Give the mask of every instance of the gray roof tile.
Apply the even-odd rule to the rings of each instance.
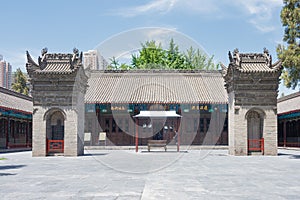
[[[296,110],[300,110],[300,92],[296,92],[296,93],[291,94],[284,97],[278,99],[277,102],[277,110],[278,114],[280,114],[290,112]]]
[[[7,89],[0,87],[0,106],[6,108],[22,111],[28,113],[32,113],[33,109],[32,98],[28,96],[23,95]]]
[[[224,81],[220,72],[218,71],[200,71],[196,72],[186,71],[174,71],[176,70],[162,71],[158,72],[154,70],[146,71],[137,71],[127,72],[129,71],[105,73],[107,72],[93,72],[88,82],[89,86],[85,98],[85,103],[223,103],[227,103],[227,93],[224,87]]]
[[[270,73],[278,72],[282,69],[281,62],[280,60],[272,64],[272,58],[270,54],[269,55],[268,50],[264,49],[264,53],[239,53],[237,49],[235,49],[233,55],[229,51],[229,57],[230,63],[229,67],[232,67],[237,70],[243,73],[253,73],[257,72]],[[228,71],[228,70],[222,64],[223,74],[226,75]]]
[[[45,69],[43,69],[44,72],[48,71],[55,72],[72,72],[71,67],[70,61],[68,60],[51,60],[47,62],[47,65]]]

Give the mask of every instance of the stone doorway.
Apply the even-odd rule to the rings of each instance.
[[[246,114],[247,122],[247,128],[248,148],[248,154],[250,154],[254,152],[262,152],[263,154],[264,147],[263,130],[263,126],[264,120],[263,113],[260,112],[255,110],[251,110]]]
[[[46,149],[48,156],[49,154],[58,153],[64,153],[64,137],[65,129],[64,127],[65,117],[62,111],[55,109],[56,110],[51,110],[49,114],[47,116],[46,128],[47,142]]]

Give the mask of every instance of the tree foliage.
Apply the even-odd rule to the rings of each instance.
[[[280,15],[283,27],[285,28],[284,31],[283,41],[287,43],[287,48],[283,45],[278,45],[277,50],[278,58],[282,60],[282,63],[285,69],[282,74],[282,77],[286,86],[290,89],[290,87],[295,88],[299,82],[300,78],[300,20],[300,4],[299,0],[284,0],[284,5],[281,11],[281,15]]]
[[[165,51],[166,55],[166,68],[175,69],[181,69],[185,68],[185,59],[184,55],[180,53],[178,45],[177,46],[172,38],[169,44],[169,49]]]
[[[154,40],[150,41],[148,41],[144,44],[141,44],[142,48],[139,52],[139,55],[132,55],[132,64],[133,68],[140,69],[156,69],[165,68],[167,63],[166,56],[166,52],[162,49],[161,44],[156,45]]]
[[[187,69],[204,69],[206,70],[217,69],[213,62],[213,56],[209,58],[198,49],[196,50],[192,48],[194,47],[190,47],[187,51],[185,55],[186,64],[185,62],[185,64]]]
[[[132,55],[132,62],[133,68],[140,69],[208,69],[206,70],[213,69],[218,69],[213,62],[213,56],[209,58],[203,53],[198,49],[196,50],[191,47],[185,52],[180,52],[178,45],[177,46],[172,38],[168,46],[170,47],[166,50],[162,49],[161,44],[156,45],[155,41],[148,41],[144,44],[142,44],[142,49],[140,50],[138,55]]]
[[[110,58],[110,63],[108,67],[110,69],[114,69],[115,70],[119,68],[119,61],[113,56],[114,57]]]
[[[141,44],[141,50],[136,54],[132,54],[131,65],[128,65],[124,63],[120,65],[118,60],[114,56],[110,60],[111,62],[107,69],[115,69],[113,70],[122,69],[175,69],[203,69],[208,70],[217,69],[219,65],[215,65],[213,61],[213,56],[209,58],[202,52],[198,49],[194,49],[191,47],[184,52],[180,52],[178,44],[177,46],[172,38],[169,43],[168,49],[163,49],[160,43],[158,44],[153,40]]]
[[[27,95],[28,95],[29,89],[26,83],[27,83],[27,79],[25,75],[24,75],[20,69],[19,67],[16,71],[14,79],[14,83],[12,83],[12,89],[16,92],[21,93]]]
[[[107,69],[112,70],[120,70],[118,69],[124,70],[128,70],[132,68],[131,66],[124,63],[122,63],[120,64],[116,57],[112,56],[114,57],[110,58],[110,63],[107,68]]]

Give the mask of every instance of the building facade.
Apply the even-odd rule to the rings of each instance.
[[[281,73],[282,66],[280,61],[273,63],[271,57],[266,49],[265,49],[263,53],[240,53],[237,49],[233,51],[233,56],[229,51],[229,57],[230,63],[228,68],[224,68],[224,77],[229,98],[229,110],[228,114],[229,122],[229,153],[233,155],[245,155],[252,154],[277,155],[277,97],[279,81],[279,77]]]
[[[282,147],[300,147],[300,92],[298,92],[279,98],[277,102],[278,102],[278,145]]]
[[[105,58],[99,53],[98,54],[99,68],[97,69],[102,70],[108,69],[107,68],[109,64]]]
[[[108,63],[102,55],[96,50],[89,50],[88,52],[84,52],[83,54],[84,68],[86,68],[88,67],[92,70],[103,70],[107,68],[108,64]]]
[[[147,145],[148,140],[166,140],[168,145],[177,143],[175,135],[180,135],[180,143],[186,145],[229,145],[229,153],[235,155],[246,155],[257,153],[268,155],[277,155],[277,92],[281,65],[280,61],[273,63],[267,49],[261,54],[243,54],[235,50],[233,54],[229,54],[230,65],[226,69],[209,71],[199,70],[100,70],[84,71],[82,64],[82,55],[75,49],[73,54],[48,54],[46,49],[44,49],[37,65],[27,52],[27,69],[32,86],[33,106],[34,111],[33,120],[33,156],[40,156],[50,155],[57,152],[74,156],[83,154],[83,138],[84,132],[91,134],[91,145],[99,145],[99,141],[104,133],[106,140],[105,145]],[[151,114],[142,118],[136,118],[146,112],[152,113],[156,112],[163,113],[158,117]],[[174,118],[167,116],[171,112],[180,117]],[[86,73],[90,75],[88,79]]]
[[[25,148],[31,148],[32,142],[32,98],[28,96],[0,87],[0,149]]]
[[[98,70],[99,68],[98,54],[97,50],[89,50],[88,52],[84,52],[83,55],[84,68],[88,68],[88,67],[92,70]]]
[[[76,49],[73,50],[73,54],[49,54],[45,48],[38,60],[38,64],[34,62],[29,53],[27,51],[27,61],[26,68],[29,75],[32,87],[33,107],[34,112],[33,117],[33,139],[32,156],[41,156],[52,155],[58,153],[67,156],[75,156],[83,154],[84,120],[84,97],[86,90],[87,77],[85,74],[82,63],[82,54]]]
[[[86,110],[86,124],[85,132],[92,132],[93,144],[98,143],[99,132],[105,132],[107,135],[107,144],[112,145],[134,145],[135,141],[135,125],[137,121],[134,117],[142,111],[176,111],[177,114],[182,116],[182,119],[168,118],[158,119],[145,118],[138,120],[140,129],[139,145],[147,145],[148,139],[166,139],[170,144],[174,143],[173,138],[177,130],[182,133],[181,140],[181,144],[190,145],[227,145],[227,96],[224,86],[224,81],[220,71],[172,70],[106,70],[104,71],[92,71],[88,83],[89,87],[85,96]]]
[[[3,60],[0,60],[0,87],[5,87],[3,88],[11,89],[12,79],[12,68],[11,64]]]

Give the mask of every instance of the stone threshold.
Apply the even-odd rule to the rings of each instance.
[[[180,145],[180,150],[209,150],[213,149],[220,150],[228,150],[228,146],[222,145],[192,145],[190,146],[186,145],[182,145],[181,147]],[[84,149],[87,150],[135,150],[135,146],[85,146]],[[170,150],[175,150],[178,148],[174,145],[167,145],[167,149]],[[144,146],[138,146],[139,150],[147,150],[148,148],[148,146],[146,145]]]

